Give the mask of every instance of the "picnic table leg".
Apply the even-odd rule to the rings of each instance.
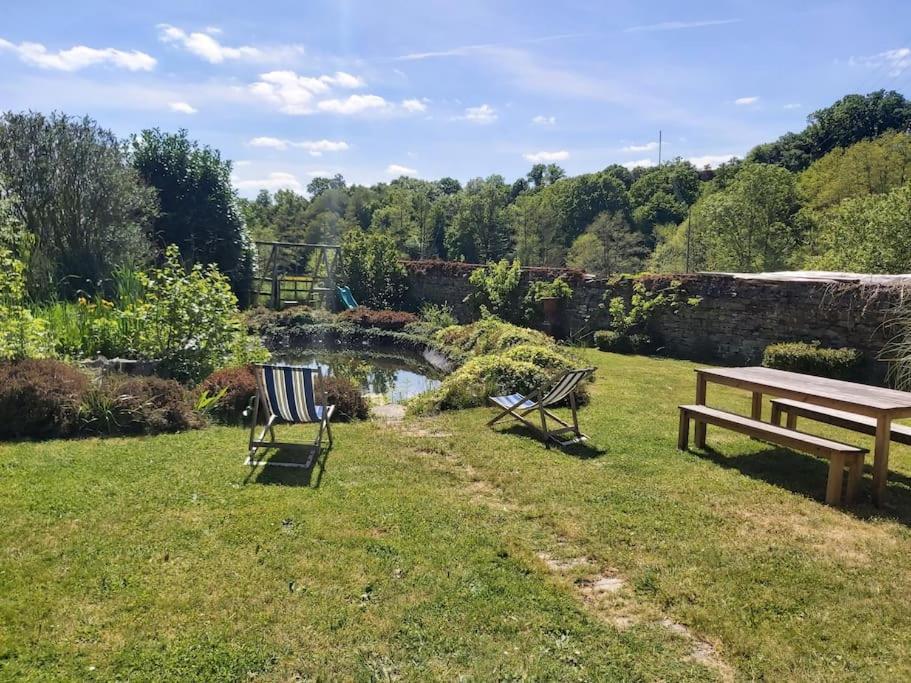
[[[707,384],[706,379],[700,372],[697,376],[697,381],[695,403],[699,405],[706,405]],[[696,448],[704,449],[706,444],[706,422],[695,421],[694,439]]]
[[[761,420],[762,414],[762,404],[763,394],[760,392],[752,392],[751,415],[752,419]]]
[[[880,415],[877,420],[873,469],[873,502],[878,508],[883,505],[886,487],[888,470],[888,462],[891,432],[891,418],[885,415]]]

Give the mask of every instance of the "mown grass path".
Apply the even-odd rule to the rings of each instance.
[[[710,429],[714,454],[675,451],[676,405],[693,397],[692,363],[591,353],[585,354],[599,369],[592,402],[580,415],[598,450],[569,453],[546,449],[521,431],[494,432],[482,426],[490,411],[479,409],[388,426],[375,422],[336,426],[336,443],[319,481],[285,469],[250,472],[242,466],[245,433],[226,426],[173,436],[3,445],[0,453],[0,680],[218,680],[357,679],[717,680],[730,678],[900,680],[910,678],[911,516],[911,450],[894,446],[888,508],[882,514],[865,504],[847,513],[822,506],[826,463]],[[710,403],[747,410],[748,396],[711,388]],[[835,429],[821,431],[859,441]]]

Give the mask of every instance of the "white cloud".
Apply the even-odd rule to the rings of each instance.
[[[292,114],[307,114],[314,112],[313,101],[317,95],[328,92],[329,86],[319,78],[300,76],[293,71],[282,70],[261,74],[258,81],[249,86],[250,91],[255,95],[277,106],[282,112]]]
[[[803,106],[802,105],[798,103],[788,103],[783,106],[783,109],[788,110],[792,110],[799,109]]]
[[[740,106],[745,106],[754,104],[759,101],[760,98],[757,96],[750,96],[738,98],[734,100],[734,104]]]
[[[363,87],[366,85],[365,81],[359,77],[345,72],[338,71],[333,76],[324,75],[319,79],[328,85],[348,89],[355,89]]]
[[[494,108],[486,104],[475,107],[467,107],[464,114],[461,118],[479,124],[490,124],[497,120],[498,116]]]
[[[682,30],[696,28],[724,25],[741,22],[743,20],[738,18],[731,19],[686,21],[668,21],[645,25],[635,26],[625,29],[625,32],[641,32],[664,31]]]
[[[216,64],[232,60],[254,62],[281,61],[303,54],[303,47],[296,45],[282,46],[263,48],[245,45],[233,47],[224,45],[212,36],[220,32],[209,27],[203,32],[188,32],[180,28],[167,24],[159,24],[159,38],[162,42],[179,45],[185,50],[211,63]]]
[[[187,114],[195,114],[198,110],[187,102],[179,101],[169,102],[169,107],[173,112]]]
[[[234,186],[240,190],[256,190],[265,189],[272,192],[282,189],[290,189],[300,193],[304,190],[302,183],[294,174],[286,172],[271,172],[265,178],[247,179],[242,180],[235,177],[233,180]]]
[[[532,123],[536,125],[545,126],[551,126],[556,124],[556,118],[553,116],[538,115],[532,118]]]
[[[312,170],[307,172],[307,175],[312,178],[321,177],[332,177],[334,174],[334,172],[326,170],[320,170]]]
[[[351,95],[347,98],[343,99],[331,99],[320,101],[317,105],[320,111],[344,115],[350,115],[357,114],[372,110],[382,110],[388,108],[390,105],[385,99],[379,96],[370,94],[371,95]]]
[[[312,141],[299,141],[297,142],[273,137],[264,136],[251,139],[248,143],[251,147],[268,148],[282,151],[288,149],[289,147],[303,149],[307,151],[313,156],[320,156],[325,152],[337,152],[349,149],[348,143],[344,141],[333,141],[324,139]]]
[[[72,72],[98,64],[106,64],[131,71],[152,71],[157,63],[156,59],[145,53],[138,51],[124,51],[113,48],[93,48],[79,45],[68,49],[50,53],[44,45],[32,42],[23,42],[18,45],[0,38],[0,51],[12,51],[24,63],[41,68]]]
[[[569,158],[569,152],[565,150],[561,150],[557,151],[540,151],[532,153],[526,153],[522,156],[528,161],[535,163],[553,162],[565,160]]]
[[[403,165],[395,164],[391,164],[387,166],[385,173],[397,177],[402,176],[417,176],[417,170]]]
[[[627,152],[644,152],[649,151],[656,150],[659,146],[657,142],[652,141],[639,145],[635,145],[635,144],[624,147],[622,151]]]
[[[406,99],[401,102],[401,107],[406,111],[414,113],[423,112],[427,110],[426,104],[422,101],[418,99]]]
[[[623,162],[621,165],[631,170],[637,167],[643,167],[647,168],[655,165],[655,161],[652,159],[642,159],[633,161]]]
[[[728,154],[723,154],[696,156],[688,157],[688,159],[696,168],[701,169],[707,166],[714,168],[735,158],[737,155],[733,153],[726,153]]]
[[[911,68],[911,48],[905,47],[885,51],[875,55],[859,57],[851,57],[849,63],[853,66],[861,66],[874,69],[886,69],[889,76],[896,77],[900,75],[905,71]]]

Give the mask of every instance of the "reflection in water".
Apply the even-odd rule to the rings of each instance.
[[[361,387],[363,393],[377,403],[399,403],[420,393],[436,388],[440,384],[439,373],[417,356],[396,356],[363,352],[300,352],[282,354],[278,361],[321,368],[324,374],[348,378]]]

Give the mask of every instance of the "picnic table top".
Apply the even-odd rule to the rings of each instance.
[[[897,390],[756,366],[736,368],[701,368],[696,371],[708,379],[745,388],[763,389],[768,393],[779,393],[790,398],[839,407],[862,409],[857,412],[897,412],[911,415],[911,393]]]

